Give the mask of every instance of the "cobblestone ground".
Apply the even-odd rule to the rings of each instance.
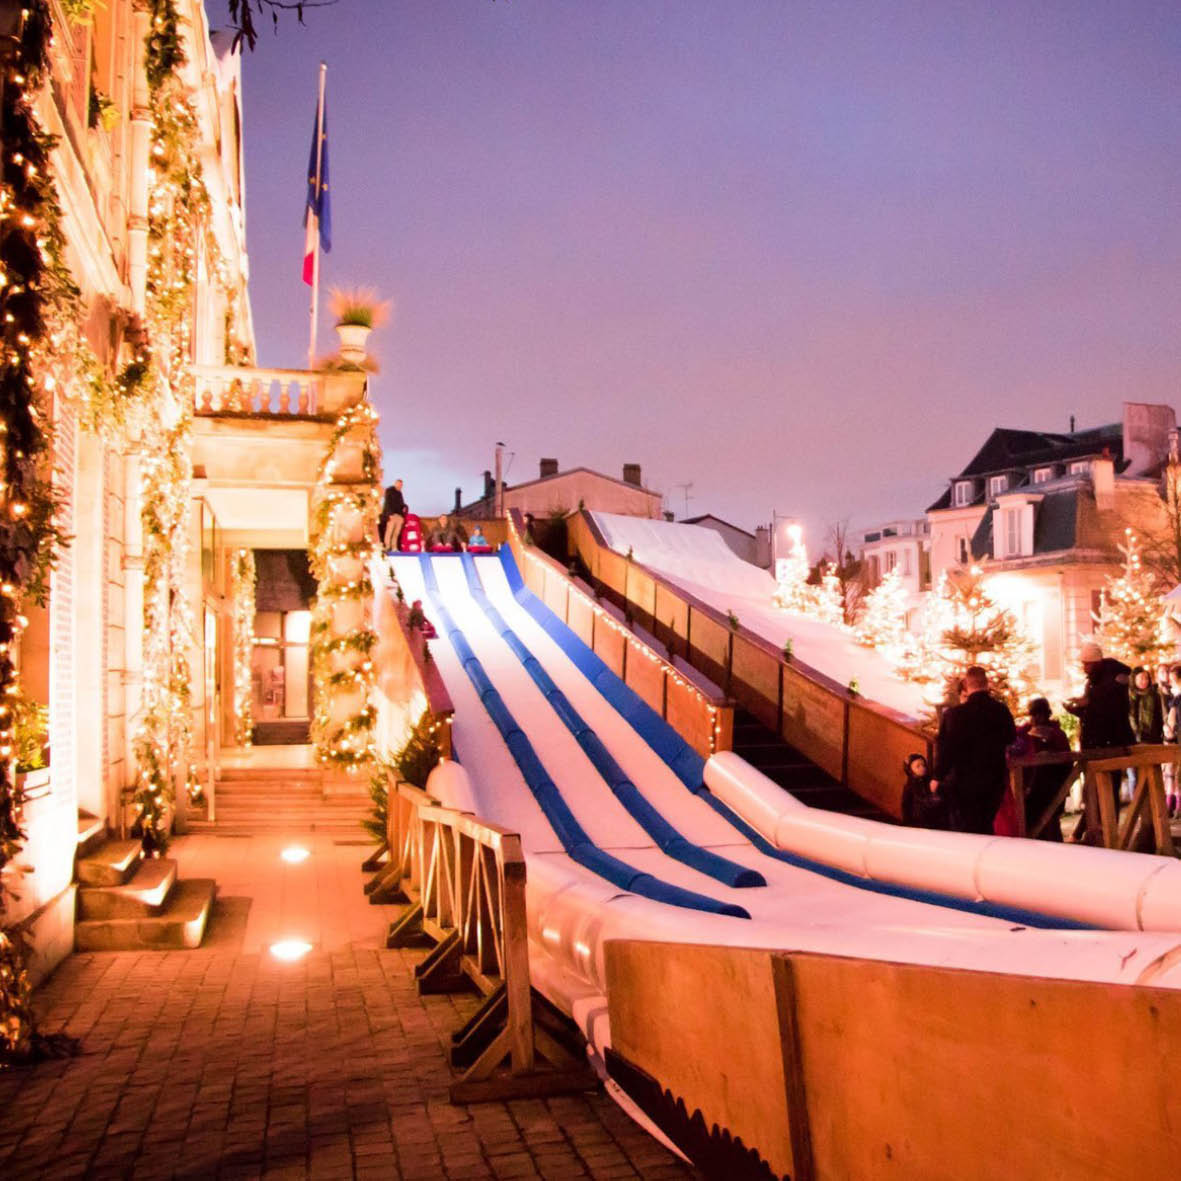
[[[410,973],[419,952],[357,947],[315,952],[294,966],[218,944],[191,952],[86,954],[69,958],[37,996],[44,1030],[64,1029],[82,1040],[82,1055],[0,1075],[0,1178],[208,1177],[359,1178],[691,1177],[695,1174],[634,1124],[603,1094],[454,1107],[446,1099],[450,1075],[443,1051],[452,1030],[475,1009],[475,997],[417,996]]]

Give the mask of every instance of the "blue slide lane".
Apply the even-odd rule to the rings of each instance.
[[[524,779],[566,852],[573,860],[620,888],[662,903],[739,918],[750,918],[749,912],[735,904],[723,902],[661,880],[628,864],[594,845],[575,817],[525,735],[490,680],[467,640],[443,605],[430,557],[424,554],[420,559],[425,588],[432,601],[432,608],[488,714],[498,728]]]
[[[504,641],[517,657],[554,711],[578,743],[608,787],[628,812],[666,855],[731,887],[757,887],[766,885],[766,879],[757,871],[720,856],[687,840],[652,805],[629,778],[598,736],[560,690],[538,660],[488,600],[471,554],[464,553],[461,560],[472,597]]]
[[[1042,929],[1080,930],[1093,929],[1093,925],[1019,908],[965,899],[936,892],[867,879],[776,847],[714,795],[703,782],[705,760],[684,741],[674,728],[632,690],[595,654],[591,648],[526,587],[507,544],[499,549],[499,558],[515,598],[607,700],[695,795],[699,796],[762,853],[777,860],[851,886],[879,894],[917,901]]]

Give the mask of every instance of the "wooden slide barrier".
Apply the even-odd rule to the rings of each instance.
[[[573,583],[567,571],[545,553],[523,541],[523,523],[515,509],[507,519],[508,541],[525,585],[560,619],[586,643],[607,666],[680,734],[695,751],[706,758],[717,751],[731,748],[733,730],[733,704],[725,698],[705,691],[634,634]],[[650,576],[637,577],[632,588],[641,601],[653,605],[664,588]],[[619,558],[621,575],[627,577],[629,564]],[[606,563],[616,556],[608,552],[603,556]]]
[[[407,909],[390,926],[386,946],[399,948],[424,938],[434,945],[414,970],[419,993],[445,993],[473,987],[484,999],[477,1012],[452,1035],[451,1065],[463,1072],[449,1089],[453,1103],[547,1095],[593,1088],[598,1083],[559,1017],[531,987],[525,901],[526,866],[518,835],[465,813],[441,807],[425,791],[399,782],[390,791],[387,817],[391,871],[397,875],[397,890]]]
[[[1083,810],[1073,838],[1089,844],[1127,851],[1151,851],[1163,856],[1175,856],[1162,772],[1163,766],[1177,764],[1181,753],[1175,745],[1149,744],[1134,747],[1037,754],[1010,760],[1010,788],[1014,799],[1018,836],[1037,837],[1057,820],[1058,811],[1078,776],[1083,775]],[[1038,768],[1049,766],[1067,768],[1055,796],[1037,816],[1026,816],[1026,793]],[[1121,778],[1128,770],[1134,771],[1133,799],[1120,825],[1111,784],[1113,773]]]
[[[603,594],[719,686],[733,700],[829,774],[890,815],[900,816],[904,759],[912,753],[930,754],[930,737],[921,727],[886,707],[863,698],[795,658],[788,660],[773,644],[740,624],[736,629],[721,612],[639,564],[608,548],[588,512],[582,511],[567,520],[570,543]]]
[[[1175,1050],[1181,1043],[1181,994],[1169,989],[1024,977],[812,954],[613,940],[605,946],[613,1049],[607,1055],[612,1074],[706,1175],[800,1179],[921,1179],[1094,1178],[1152,1181],[1176,1178],[1181,1157],[1181,1096]]]

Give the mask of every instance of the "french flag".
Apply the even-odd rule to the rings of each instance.
[[[331,251],[331,214],[329,194],[329,161],[326,118],[326,100],[321,86],[318,100],[309,161],[307,194],[304,213],[305,234],[305,252],[303,264],[303,281],[311,287],[315,282],[317,239],[320,247],[326,252]]]

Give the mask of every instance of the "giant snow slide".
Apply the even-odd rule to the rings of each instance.
[[[526,857],[531,969],[536,987],[580,1024],[593,1053],[610,1046],[603,948],[613,938],[797,950],[1069,980],[1124,982],[1181,988],[1181,864],[1161,858],[1027,841],[913,830],[806,807],[729,751],[703,760],[524,585],[508,546],[495,555],[399,555],[391,561],[407,601],[418,599],[440,634],[431,649],[454,703],[453,739],[457,762],[431,778],[430,790],[444,802],[520,833]],[[653,1020],[676,1021],[676,1014],[653,1013]]]

